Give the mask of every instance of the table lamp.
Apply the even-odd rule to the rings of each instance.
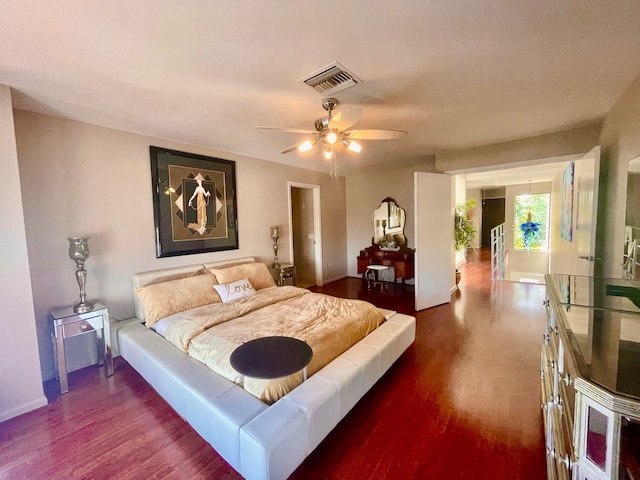
[[[73,307],[74,312],[79,313],[91,312],[94,306],[92,302],[87,302],[85,289],[86,279],[86,271],[84,267],[84,263],[89,257],[88,235],[84,237],[68,237],[69,245],[69,257],[76,262],[76,279],[80,289],[80,302]]]

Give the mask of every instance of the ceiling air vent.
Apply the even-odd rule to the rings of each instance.
[[[334,62],[313,73],[299,80],[302,81],[318,92],[324,95],[331,94],[363,82],[360,79],[337,62]]]

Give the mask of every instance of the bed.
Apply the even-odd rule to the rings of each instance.
[[[329,333],[319,333],[301,317],[302,305],[333,302],[333,298],[293,287],[276,287],[265,265],[250,257],[236,260],[158,270],[133,275],[135,318],[114,323],[115,340],[114,353],[119,354],[235,469],[246,479],[285,479],[290,475],[412,343],[415,338],[415,318],[387,310],[378,309],[365,302],[338,300],[339,315],[329,306],[327,317],[355,317],[355,329],[353,345],[341,344],[327,349],[335,351],[332,356],[322,350],[345,326],[334,327],[325,317]],[[203,335],[214,350],[226,351],[227,356],[237,346],[253,337],[268,335],[267,325],[276,322],[276,334],[299,337],[313,348],[314,358],[309,366],[309,378],[303,382],[301,372],[275,381],[275,395],[269,381],[244,379],[243,387],[238,384],[238,378],[223,358],[221,366],[209,365],[208,353],[201,353],[203,347],[194,341]],[[272,306],[270,298],[286,297],[282,305]],[[214,277],[216,300],[211,303],[212,280],[209,274]],[[284,328],[285,318],[292,315],[296,317],[289,327]],[[361,307],[363,312],[355,316],[349,313]],[[217,329],[230,336],[212,334]],[[240,298],[224,299],[229,294]],[[313,315],[320,317],[314,305]],[[249,326],[260,326],[251,332]]]

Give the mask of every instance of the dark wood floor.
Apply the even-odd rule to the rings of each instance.
[[[452,296],[452,303],[415,313],[411,288],[404,292],[367,292],[359,279],[347,278],[316,290],[339,296],[367,299],[380,306],[412,314],[417,316],[417,338],[414,344],[292,475],[293,479],[544,479],[546,474],[539,394],[539,347],[544,323],[543,286],[505,282],[490,283],[485,252],[470,255],[459,290]],[[117,358],[115,375],[107,379],[97,366],[70,373],[70,393],[60,396],[53,381],[45,384],[50,405],[0,424],[0,479],[236,479],[240,478],[155,392],[127,363]]]

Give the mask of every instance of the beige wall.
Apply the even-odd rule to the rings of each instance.
[[[428,157],[421,166],[400,168],[390,171],[371,170],[366,172],[350,174],[346,179],[347,189],[347,223],[348,237],[347,241],[348,263],[348,275],[357,277],[357,256],[361,250],[371,245],[374,230],[372,218],[372,214],[384,198],[391,197],[404,209],[406,214],[405,235],[407,239],[407,246],[416,249],[414,227],[414,171],[434,172],[434,157]]]
[[[191,146],[23,111],[15,111],[16,133],[29,258],[42,373],[45,379],[53,376],[52,353],[46,317],[49,309],[78,302],[78,288],[74,275],[75,266],[69,258],[67,236],[89,234],[91,255],[86,264],[88,275],[86,290],[89,299],[101,299],[116,319],[124,319],[133,315],[130,274],[141,271],[246,256],[256,256],[264,261],[272,262],[273,254],[269,225],[282,225],[279,258],[285,263],[290,257],[288,237],[288,181],[320,185],[321,195],[323,250],[324,262],[332,265],[331,273],[324,272],[324,276],[346,275],[346,248],[345,178],[332,179],[326,174],[229,154],[202,147]],[[149,149],[150,145],[228,159],[236,161],[239,244],[238,250],[156,259],[155,252]]]
[[[0,251],[0,327],[0,339],[0,422],[47,404],[43,390],[39,364],[31,281],[29,274],[29,261],[27,248],[23,207],[20,201],[21,191],[12,107],[11,92],[8,87],[0,85],[0,176],[2,183],[0,190],[0,202],[3,206],[0,213],[0,232],[2,232],[2,247]]]
[[[529,162],[534,162],[538,163],[540,159],[551,159],[568,155],[583,154],[591,150],[599,142],[600,124],[592,126],[564,131],[556,133],[474,148],[450,152],[444,152],[437,155],[435,166],[440,172],[458,173],[462,171],[470,171],[482,169],[488,166],[502,166],[506,168],[519,164],[518,166],[525,165]]]
[[[597,251],[596,256],[604,260],[600,263],[596,262],[596,274],[618,278],[622,273],[621,265],[623,256],[627,181],[627,162],[640,154],[640,74],[615,103],[604,119],[600,143],[602,147],[600,174],[600,188],[598,218]]]

